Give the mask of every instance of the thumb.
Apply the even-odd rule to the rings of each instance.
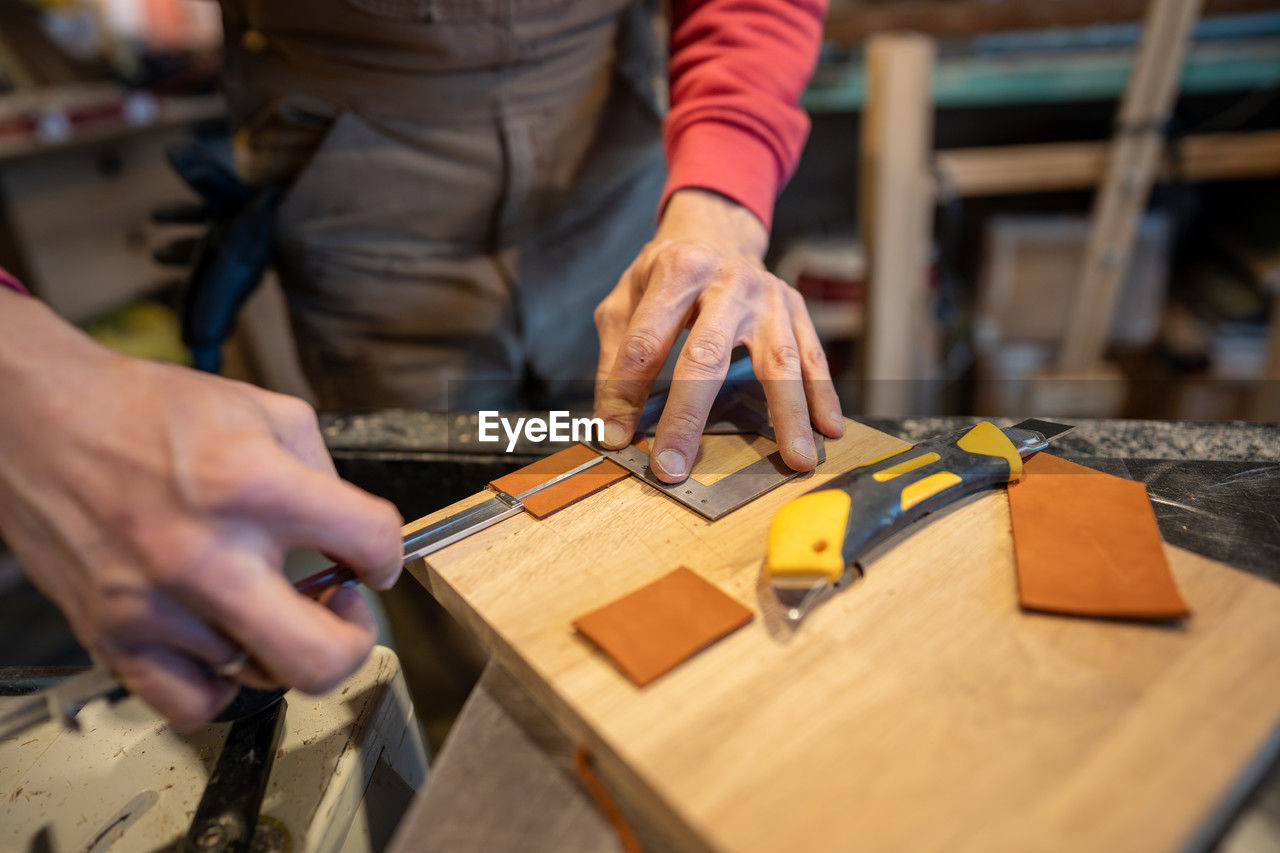
[[[402,519],[394,505],[334,476],[318,472],[291,457],[280,463],[291,483],[288,499],[276,504],[274,524],[279,543],[286,548],[307,548],[317,550],[353,569],[362,582],[376,589],[386,589],[394,584],[403,565]]]

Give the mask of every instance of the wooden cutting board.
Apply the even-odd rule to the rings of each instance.
[[[567,732],[592,751],[603,779],[647,839],[679,847],[736,850],[1171,850],[1187,844],[1221,810],[1231,787],[1256,774],[1259,755],[1274,755],[1280,711],[1280,588],[1183,550],[1166,548],[1178,582],[1195,615],[1179,627],[1027,614],[1017,604],[1007,499],[1003,489],[966,499],[880,552],[860,582],[816,609],[795,633],[784,627],[763,585],[761,567],[768,521],[781,504],[859,463],[903,446],[903,442],[851,421],[844,439],[827,443],[828,460],[819,474],[793,482],[711,524],[632,477],[541,521],[520,515],[409,567]],[[570,627],[573,619],[682,565],[689,566],[758,614],[750,624],[644,689],[636,688]],[[423,520],[422,524],[484,498],[482,494]],[[694,473],[723,467],[704,459]]]

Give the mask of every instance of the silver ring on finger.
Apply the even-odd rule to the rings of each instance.
[[[213,671],[215,675],[224,678],[231,678],[239,674],[245,667],[249,659],[248,653],[242,650],[227,662],[215,667]]]

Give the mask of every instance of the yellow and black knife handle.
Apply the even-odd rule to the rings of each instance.
[[[1022,473],[1022,458],[1014,444],[997,426],[983,421],[970,429],[934,438],[874,460],[834,478],[823,487],[786,503],[773,519],[769,533],[766,571],[773,577],[826,577],[833,583],[839,580],[848,566],[858,563],[869,550],[925,515],[971,493],[1016,480]]]

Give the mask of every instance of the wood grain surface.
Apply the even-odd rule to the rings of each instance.
[[[784,627],[761,577],[767,523],[780,505],[843,470],[902,446],[900,441],[851,421],[844,439],[829,442],[822,472],[786,485],[712,524],[632,477],[545,519],[514,517],[409,567],[568,734],[593,752],[598,770],[649,846],[738,850],[1169,850],[1188,843],[1265,746],[1280,720],[1280,588],[1187,552],[1168,547],[1174,574],[1195,615],[1179,627],[1023,613],[1017,603],[1007,498],[1002,490],[964,500],[876,553],[863,580],[822,605],[794,632]],[[759,614],[750,624],[642,690],[632,685],[570,627],[573,619],[679,566],[685,564]]]

